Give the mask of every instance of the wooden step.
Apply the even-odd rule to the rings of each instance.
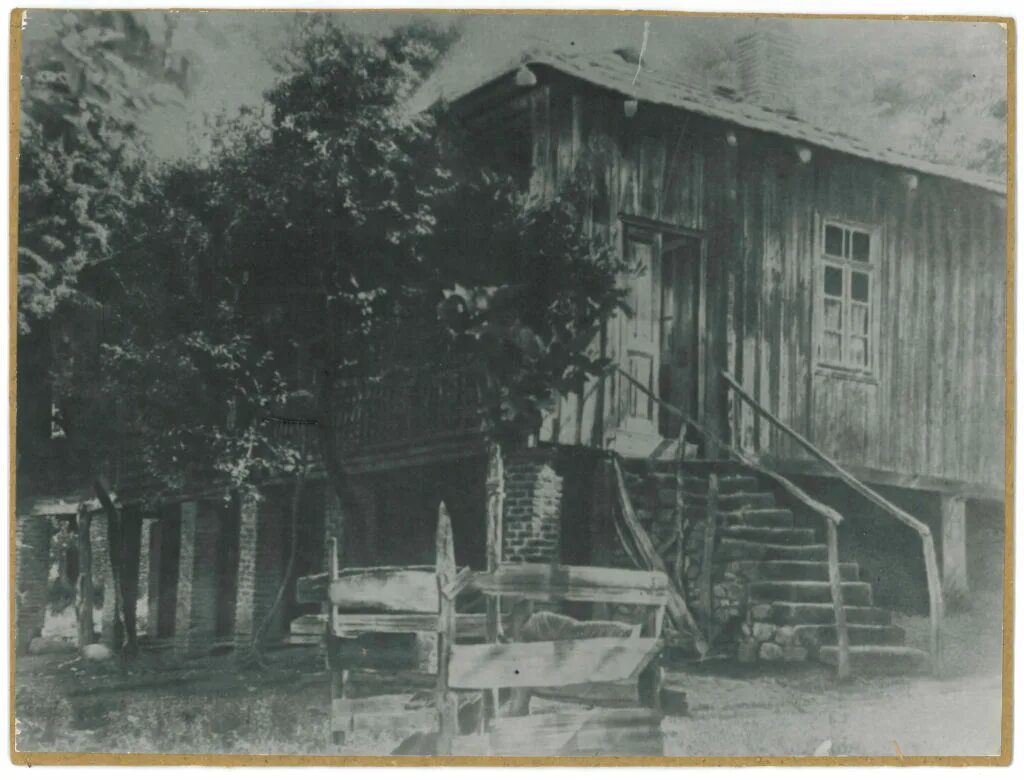
[[[771,508],[776,507],[776,500],[773,494],[767,492],[745,491],[738,491],[719,494],[717,502],[718,509],[722,511],[746,509]],[[661,506],[676,506],[676,489],[674,485],[658,488],[658,501]],[[696,498],[694,493],[688,489],[684,500],[687,505],[703,508],[707,506],[706,496],[703,492],[698,494],[701,498]]]
[[[792,602],[776,601],[768,605],[756,605],[750,608],[755,617],[763,607],[769,607],[765,621],[783,625],[827,624],[834,623],[834,610],[831,603]],[[870,606],[844,606],[847,622],[865,625],[890,625],[892,621],[891,610]]]
[[[813,581],[752,581],[748,586],[748,593],[751,601],[760,603],[771,602],[799,602],[832,604],[831,588],[829,582]],[[871,585],[863,582],[852,582],[842,584],[844,606],[869,606],[873,604]]]
[[[722,512],[718,517],[720,527],[727,528],[735,526],[746,526],[790,528],[794,526],[794,518],[791,510],[776,508],[764,508],[760,509],[746,509],[739,511]]]
[[[881,625],[847,624],[848,634],[851,645],[902,645],[905,640],[905,629],[896,625]],[[820,647],[837,644],[835,624],[818,624],[816,625],[799,625],[794,627],[794,640],[811,651],[814,658]]]
[[[885,645],[859,645],[850,647],[850,665],[853,672],[865,675],[889,675],[919,672],[927,668],[929,664],[929,654],[912,647]],[[818,661],[835,666],[838,662],[838,647],[834,645],[821,646],[818,655]]]
[[[827,582],[829,577],[828,564],[824,562],[801,560],[769,560],[765,561],[738,561],[740,573],[748,580],[798,580]],[[859,565],[854,562],[845,562],[840,564],[840,574],[843,582],[859,582]]]
[[[721,529],[721,534],[723,538],[760,542],[793,545],[810,545],[814,543],[815,537],[814,531],[810,529],[791,527],[787,528],[741,525],[730,525]]]
[[[794,561],[827,561],[827,548],[825,544],[793,545],[769,543],[727,537],[721,539],[714,554],[717,561],[781,560]]]

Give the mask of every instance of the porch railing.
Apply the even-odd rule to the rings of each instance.
[[[343,453],[393,446],[402,446],[460,436],[480,430],[480,418],[482,372],[473,365],[434,371],[395,372],[389,375],[343,380],[337,388],[333,403],[336,416],[333,424],[339,449]]]
[[[739,398],[750,406],[755,412],[795,441],[818,461],[826,465],[841,481],[860,495],[882,509],[891,517],[916,532],[921,541],[925,567],[929,599],[930,637],[930,657],[933,674],[939,674],[942,663],[940,633],[944,610],[943,598],[934,540],[930,529],[926,524],[895,505],[859,480],[833,459],[826,455],[811,442],[782,421],[759,403],[727,372],[723,370],[722,375],[726,383]]]
[[[679,437],[677,458],[680,466],[677,470],[677,493],[682,495],[682,460],[686,425],[698,431],[707,441],[713,441],[722,451],[777,487],[822,520],[826,527],[829,582],[836,627],[838,655],[837,674],[839,679],[846,679],[851,673],[850,660],[849,635],[843,598],[838,549],[838,527],[843,521],[842,515],[832,508],[814,499],[800,488],[780,475],[765,468],[751,457],[712,434],[682,410],[658,397],[634,378],[620,368],[616,368],[618,373],[662,408],[683,422]]]

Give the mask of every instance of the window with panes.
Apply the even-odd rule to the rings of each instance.
[[[818,292],[820,303],[820,321],[818,331],[818,361],[820,365],[869,375],[874,371],[876,346],[872,328],[874,313],[874,299],[873,280],[876,237],[871,231],[827,219],[823,224],[820,251]]]

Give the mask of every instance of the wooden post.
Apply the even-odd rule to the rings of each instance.
[[[930,649],[932,672],[934,676],[940,676],[942,668],[941,625],[944,615],[944,601],[941,588],[939,567],[935,550],[934,540],[930,532],[922,534],[922,546],[924,557],[929,596],[930,638]]]
[[[445,587],[456,577],[456,570],[451,520],[445,505],[441,501],[438,512],[438,523],[435,540],[436,554],[436,572],[439,594],[439,612],[437,642],[438,668],[436,690],[436,702],[438,710],[439,734],[437,750],[438,755],[450,755],[453,750],[454,740],[457,733],[457,698],[448,686],[449,671],[452,654],[452,649],[456,636],[456,617],[454,599],[445,595]]]
[[[334,668],[330,669],[330,683],[332,735],[333,745],[345,745],[346,735],[349,724],[340,722],[340,713],[347,711],[342,707],[336,707],[335,702],[344,700],[348,676],[348,670]],[[327,657],[330,659],[330,643]],[[333,640],[329,639],[329,643]]]
[[[705,618],[705,638],[710,646],[713,641],[713,626],[714,604],[712,575],[715,533],[717,521],[718,501],[718,476],[712,472],[709,476],[709,485],[707,499],[707,509],[704,533],[703,555],[701,573],[703,582]]]
[[[942,590],[947,599],[959,599],[966,595],[968,591],[966,548],[966,503],[963,497],[942,495],[941,499],[942,565]]]
[[[77,513],[77,541],[79,565],[79,572],[76,604],[78,645],[79,649],[94,642],[92,562],[91,516],[86,510],[84,505],[79,505]]]
[[[490,442],[487,452],[488,458],[486,483],[487,501],[486,532],[486,564],[488,572],[494,572],[501,563],[503,550],[503,512],[504,490],[504,470],[501,446],[496,442]],[[486,641],[491,644],[498,643],[501,633],[501,605],[499,596],[487,596],[486,601]],[[484,691],[482,724],[496,717],[498,712],[498,690]]]
[[[837,673],[840,680],[846,680],[850,674],[850,656],[848,628],[843,598],[838,546],[838,533],[837,524],[830,519],[826,518],[829,580],[835,618],[838,653]]]
[[[682,589],[685,575],[684,566],[685,562],[684,535],[683,531],[685,523],[685,475],[684,471],[686,423],[682,421],[678,438],[676,460],[676,503],[674,520],[676,540],[675,544],[674,579],[677,586]]]

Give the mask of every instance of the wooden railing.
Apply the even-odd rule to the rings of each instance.
[[[476,431],[480,429],[481,372],[472,365],[437,371],[396,372],[390,375],[344,380],[338,386],[334,400],[336,418],[333,422],[340,452],[346,453],[371,448],[401,445],[405,446],[442,437],[456,436]]]
[[[676,462],[681,464],[686,425],[693,428],[709,441],[713,441],[722,451],[777,487],[814,514],[821,518],[826,526],[829,581],[836,627],[838,656],[837,675],[839,679],[846,679],[850,674],[849,635],[843,598],[838,549],[838,527],[843,521],[842,515],[830,507],[814,499],[800,488],[780,475],[763,467],[751,457],[712,434],[682,410],[658,397],[622,369],[616,368],[619,373],[662,408],[681,420],[684,424],[679,436],[679,451]],[[677,502],[681,502],[682,486],[677,487]],[[681,466],[677,471],[677,486],[682,478]],[[681,513],[681,506],[676,509]]]
[[[944,608],[940,579],[934,540],[930,528],[924,523],[889,501],[866,485],[809,441],[765,408],[754,398],[727,372],[723,371],[722,376],[731,389],[758,414],[795,441],[818,461],[828,466],[841,481],[860,495],[873,503],[899,522],[915,531],[921,540],[929,598],[930,636],[930,654],[933,674],[939,674],[942,663],[940,634]]]

